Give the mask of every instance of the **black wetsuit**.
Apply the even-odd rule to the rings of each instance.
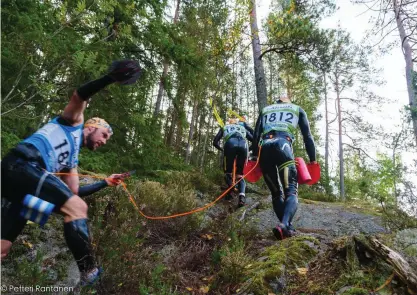
[[[55,205],[54,212],[58,212],[64,203],[74,194],[66,184],[59,178],[47,172],[47,167],[40,151],[33,145],[27,142],[21,142],[4,157],[1,162],[1,176],[2,186],[1,188],[2,196],[12,203],[6,208],[2,208],[1,238],[13,242],[21,232],[28,221],[21,217],[19,213],[23,207],[22,201],[27,194],[30,194]],[[52,121],[57,125],[63,122],[59,117]]]
[[[25,208],[22,202],[27,194],[29,198],[37,197],[37,202],[43,204],[54,204],[54,212],[59,212],[61,208],[74,194],[66,184],[52,173],[57,172],[66,172],[77,166],[79,150],[83,141],[83,124],[73,126],[61,117],[57,117],[50,121],[35,133],[20,143],[3,158],[1,163],[2,197],[7,199],[9,203],[3,201],[1,224],[1,239],[13,242],[22,231],[27,222],[21,215]],[[67,244],[73,255],[82,274],[87,273],[95,268],[95,261],[92,253],[92,249],[86,217],[74,220],[64,222],[64,234]],[[87,83],[77,89],[78,97],[84,101],[114,81],[112,77],[107,75]],[[97,184],[89,185],[77,192],[81,195],[88,195],[108,185],[105,181]],[[31,211],[31,217],[39,213]]]
[[[274,211],[279,220],[285,227],[290,228],[292,219],[296,212],[298,200],[297,197],[298,191],[297,174],[292,147],[292,143],[294,139],[294,133],[297,126],[300,128],[308,155],[311,162],[316,160],[315,151],[315,145],[310,130],[309,124],[306,113],[301,107],[288,103],[279,103],[264,108],[257,120],[254,137],[254,154],[258,154],[258,145],[261,144],[262,148],[260,158],[260,165],[266,183],[271,191]]]
[[[240,179],[243,174],[243,170],[248,156],[248,147],[246,139],[248,139],[251,143],[253,140],[253,129],[248,126],[245,122],[240,122],[235,124],[228,124],[219,130],[213,141],[213,146],[220,150],[223,150],[219,144],[220,140],[224,137],[224,165],[223,167],[225,174],[225,180],[229,188],[233,183],[233,178],[232,180],[234,162],[236,161],[236,173],[237,177],[236,181]],[[239,205],[244,205],[245,190],[246,186],[245,181],[242,179],[237,186],[240,196]]]
[[[2,209],[1,225],[2,229],[1,234],[1,239],[14,242],[27,223],[27,220],[20,215],[24,208],[22,201],[28,193],[29,194],[54,205],[54,212],[59,212],[61,208],[71,197],[75,195],[65,183],[56,176],[48,172],[47,166],[41,152],[33,145],[27,142],[21,142],[4,157],[1,164],[2,197],[7,199],[9,203],[4,202]],[[83,218],[64,223],[64,235],[68,246],[76,260],[79,269],[82,274],[87,272],[95,267],[95,261],[92,251],[87,223],[87,219]],[[100,182],[95,184],[87,186],[87,194],[92,192],[91,187],[97,191],[98,187],[102,188],[108,185]],[[59,118],[54,119],[56,125],[61,125],[65,129],[64,121]],[[63,169],[58,172],[67,172],[69,169]]]

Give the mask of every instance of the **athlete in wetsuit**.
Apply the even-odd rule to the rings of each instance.
[[[248,139],[251,143],[253,139],[253,129],[245,122],[239,122],[239,118],[231,118],[227,124],[222,128],[220,128],[213,141],[213,146],[219,150],[223,151],[219,144],[220,141],[223,137],[224,147],[224,168],[226,184],[230,187],[233,183],[233,168],[234,162],[236,159],[236,182],[243,177],[243,171],[248,155],[248,145],[246,139]],[[242,179],[237,186],[239,193],[239,199],[238,206],[241,207],[245,205],[245,189],[246,185],[244,179]],[[230,194],[226,197],[230,200]]]
[[[6,198],[10,203],[4,210],[1,221],[1,259],[7,255],[14,241],[23,229],[27,222],[25,213],[34,214],[32,210],[24,209],[30,203],[42,212],[47,206],[53,206],[53,212],[62,214],[64,218],[64,234],[67,244],[75,259],[81,274],[81,285],[92,284],[99,276],[100,270],[96,265],[92,250],[87,222],[87,205],[80,197],[89,195],[109,185],[113,186],[120,183],[120,174],[115,174],[104,180],[93,184],[80,187],[77,172],[77,167],[79,150],[83,145],[92,151],[105,144],[110,139],[112,132],[110,125],[101,118],[93,118],[84,122],[84,112],[89,98],[110,84],[116,82],[120,84],[131,84],[139,78],[141,70],[137,62],[126,60],[113,62],[108,74],[96,80],[87,83],[78,88],[73,94],[68,104],[61,115],[53,119],[28,138],[21,142],[4,157],[1,163],[2,197]],[[59,178],[52,174],[57,172],[69,172],[73,175],[64,175]],[[23,205],[29,199],[29,203]]]
[[[306,113],[301,107],[291,103],[287,97],[283,96],[276,103],[264,108],[258,118],[255,129],[254,140],[254,154],[257,155],[260,144],[262,147],[260,158],[260,165],[265,181],[271,192],[274,211],[280,222],[273,230],[275,236],[279,239],[283,239],[292,235],[295,231],[291,224],[293,217],[296,213],[298,201],[297,196],[298,192],[297,173],[292,148],[292,144],[297,126],[299,126],[301,131],[310,162],[316,162],[316,150]]]

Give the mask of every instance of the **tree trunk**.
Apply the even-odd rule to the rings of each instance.
[[[402,256],[402,255],[383,244],[379,240],[374,237],[368,237],[364,238],[360,236],[355,236],[354,239],[357,246],[364,248],[383,260],[388,264],[392,266],[395,273],[401,281],[406,284],[411,294],[416,294],[413,292],[417,292],[417,276],[414,269],[410,265]]]
[[[259,32],[257,24],[256,4],[256,0],[252,0],[251,6],[250,19],[251,31],[252,39],[253,57],[254,61],[255,81],[257,97],[258,106],[260,111],[267,106],[267,90],[266,86],[265,73],[262,59],[260,58],[261,54],[261,48],[259,36]]]
[[[171,123],[169,129],[169,131],[167,136],[167,140],[166,142],[167,146],[172,147],[174,142],[175,128],[177,121],[177,112],[175,108],[173,108],[173,111],[171,119]]]
[[[155,108],[153,115],[153,118],[155,122],[157,121],[157,117],[160,111],[161,105],[164,89],[164,83],[167,76],[168,71],[169,61],[166,59],[165,58],[163,65],[163,71],[160,79],[158,93]]]
[[[168,73],[169,61],[168,59],[165,59],[163,65],[163,71],[160,79],[158,92],[155,109],[153,114],[153,118],[155,122],[157,121],[157,117],[160,111],[162,98],[163,96],[164,88],[164,84]],[[173,21],[174,24],[176,24],[178,20],[179,14],[179,9],[181,0],[177,0],[177,3]]]
[[[341,106],[340,92],[339,83],[339,77],[337,73],[335,78],[336,86],[337,103],[338,107],[338,114],[339,136],[339,159],[340,165],[339,163],[340,170],[339,175],[340,173],[340,196],[343,202],[345,200],[345,196],[344,177],[344,164],[343,151],[342,130]]]
[[[175,148],[178,153],[178,155],[181,155],[182,151],[183,134],[184,128],[184,124],[183,126],[184,120],[185,117],[186,119],[186,114],[184,108],[185,106],[183,101],[181,99],[181,103],[179,108],[177,111],[178,116],[177,117],[177,126],[175,138],[176,138],[175,143]]]
[[[324,88],[325,108],[325,170],[325,189],[327,194],[331,193],[330,192],[329,175],[329,129],[328,108],[327,86],[327,84],[326,75],[327,74],[323,73],[324,83]]]
[[[407,87],[409,99],[409,102],[411,110],[411,115],[413,124],[414,136],[417,145],[417,99],[415,94],[417,90],[413,88],[413,70],[412,49],[407,39],[407,35],[404,28],[403,23],[403,19],[400,14],[400,8],[397,2],[399,0],[393,0],[393,5],[396,18],[397,26],[400,36],[403,52],[404,57],[406,65],[405,69],[406,73]]]
[[[164,143],[167,145],[169,137],[170,128],[169,127],[170,118],[169,114],[172,114],[172,101],[169,101],[169,105],[167,111],[167,117],[166,115],[163,131],[164,129]]]
[[[208,137],[213,133],[209,132],[211,131],[211,127],[213,120],[213,116],[210,116],[210,118],[207,127],[206,134],[204,140],[202,151],[201,161],[200,166],[200,170],[203,174],[204,170],[205,158],[207,147]]]
[[[188,164],[190,163],[191,153],[191,144],[192,144],[195,127],[196,124],[194,123],[197,119],[198,100],[195,100],[193,108],[191,121],[190,126],[186,151],[185,163]]]

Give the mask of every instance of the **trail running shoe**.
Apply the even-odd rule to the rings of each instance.
[[[93,286],[98,281],[100,277],[103,272],[103,270],[100,266],[99,268],[95,268],[95,269],[87,273],[81,275],[81,279],[80,284],[82,286]]]
[[[288,237],[288,231],[284,224],[280,223],[276,226],[276,227],[272,229],[274,235],[278,240],[282,240]]]
[[[296,230],[292,224],[291,224],[287,227],[287,231],[288,237],[291,237],[297,235],[297,231]]]

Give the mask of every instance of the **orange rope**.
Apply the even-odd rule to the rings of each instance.
[[[232,181],[233,184],[235,184],[236,178],[236,160],[235,158],[233,165]]]
[[[212,206],[226,195],[234,186],[245,178],[249,174],[255,169],[259,162],[260,157],[261,147],[259,147],[258,158],[255,166],[246,174],[235,183],[227,189],[218,197],[213,201],[209,203],[202,207],[197,208],[187,212],[179,213],[166,216],[151,216],[147,215],[142,211],[141,211],[134,198],[130,193],[127,188],[126,183],[122,181],[121,183],[120,183],[128,195],[130,201],[140,214],[144,217],[151,220],[161,220],[179,217],[189,215],[198,212],[200,212]],[[105,177],[101,177],[89,175],[80,174],[72,173],[51,173],[57,175],[71,175],[84,176],[101,179],[105,179]]]

